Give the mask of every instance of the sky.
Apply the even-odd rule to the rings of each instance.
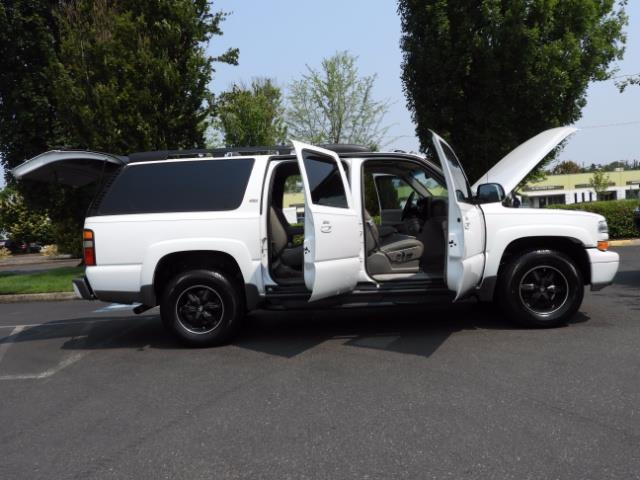
[[[228,89],[234,82],[249,81],[255,77],[272,77],[282,89],[306,71],[306,65],[318,67],[322,59],[338,51],[347,50],[358,57],[358,65],[361,75],[377,75],[374,93],[377,100],[388,100],[392,104],[385,121],[391,126],[388,136],[393,141],[384,148],[417,151],[419,145],[406,103],[400,78],[402,54],[399,47],[400,33],[400,21],[396,11],[396,2],[391,0],[273,0],[269,1],[229,0],[218,0],[213,3],[214,9],[231,13],[222,25],[223,36],[214,38],[208,48],[208,53],[215,57],[233,46],[240,49],[239,66],[217,64],[211,87],[215,93]],[[582,164],[603,164],[618,160],[640,159],[640,86],[630,87],[621,95],[613,81],[593,83],[588,90],[587,105],[583,111],[583,118],[575,125],[583,129],[574,135],[560,156],[559,161],[570,159]],[[640,1],[633,1],[626,7],[630,22],[626,30],[628,36],[625,57],[614,65],[618,75],[640,74]],[[0,174],[0,186],[4,179]]]
[[[384,147],[389,149],[418,150],[419,143],[407,108],[400,78],[402,56],[399,46],[401,30],[395,1],[387,0],[273,0],[268,2],[219,0],[214,3],[214,8],[231,13],[222,26],[224,36],[214,39],[209,50],[210,54],[219,54],[231,46],[240,48],[239,66],[218,65],[211,89],[217,93],[228,88],[233,82],[247,81],[254,77],[273,77],[282,88],[306,71],[306,65],[318,68],[321,59],[342,50],[347,50],[359,57],[358,66],[362,75],[377,75],[375,98],[390,100],[392,106],[386,118],[388,124],[392,125],[388,138],[396,140]],[[586,165],[629,159],[640,159],[640,86],[630,87],[623,94],[619,93],[614,81],[594,83],[588,89],[587,105],[577,127],[587,127],[575,134],[559,157],[559,161],[570,159]],[[634,1],[626,8],[630,21],[626,30],[628,36],[625,58],[613,66],[619,71],[616,75],[640,74],[640,1]],[[618,126],[600,128],[590,128],[611,124]],[[629,125],[618,125],[629,122],[637,122]]]

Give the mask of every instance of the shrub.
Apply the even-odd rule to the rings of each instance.
[[[586,211],[602,215],[606,218],[609,228],[609,235],[611,239],[630,238],[639,236],[634,224],[634,210],[640,203],[636,200],[617,200],[615,201],[603,201],[565,205],[555,205],[548,207],[570,210]]]
[[[51,245],[47,245],[43,246],[40,252],[43,256],[50,257],[54,257],[59,255],[59,253],[57,245],[53,244]]]
[[[4,259],[10,257],[11,255],[11,251],[8,249],[4,247],[0,247],[0,259]]]

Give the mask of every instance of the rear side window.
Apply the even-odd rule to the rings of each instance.
[[[96,209],[97,215],[110,215],[144,213],[211,211],[225,211],[237,209],[241,205],[254,162],[254,159],[226,159],[220,160],[186,161],[148,164],[134,164],[123,169]]]
[[[303,152],[303,160],[309,183],[310,190],[313,204],[341,208],[348,208],[346,194],[338,166],[331,157],[325,157],[315,154],[311,154],[307,152]]]

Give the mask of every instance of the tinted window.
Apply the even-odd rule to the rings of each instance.
[[[344,187],[337,164],[331,157],[325,157],[304,152],[303,159],[310,187],[312,200],[313,204],[342,208],[348,208],[348,204]]]
[[[253,159],[187,161],[146,164],[134,164],[124,169],[114,182],[97,209],[99,215],[114,215],[119,214],[233,210],[239,207],[242,202],[254,161]]]
[[[460,164],[455,154],[448,145],[441,142],[440,144],[445,154],[445,160],[449,165],[453,178],[456,194],[458,201],[469,201],[471,194],[468,182]]]

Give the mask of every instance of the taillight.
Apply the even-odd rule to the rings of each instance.
[[[94,234],[92,230],[86,229],[83,232],[83,255],[85,266],[95,266],[96,264],[95,249]]]

